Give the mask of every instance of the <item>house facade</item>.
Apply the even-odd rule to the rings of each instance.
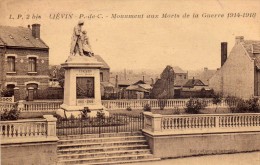
[[[236,41],[234,46],[231,51],[228,57],[224,63],[222,61],[222,67],[210,78],[209,83],[209,87],[213,88],[215,92],[221,93],[225,96],[235,96],[243,98],[249,98],[255,96],[259,96],[260,94],[260,41],[250,40],[244,40],[244,36],[236,37]]]
[[[47,93],[43,91],[48,88],[48,84],[49,78],[48,74],[49,58],[49,47],[41,40],[40,35],[40,24],[33,24],[32,27],[20,27],[0,26],[0,71],[1,75],[0,81],[1,89],[6,89],[10,91],[13,91],[15,87],[19,91],[20,95],[20,99],[26,99],[28,94],[28,90],[29,88],[33,89],[35,98],[44,98]]]

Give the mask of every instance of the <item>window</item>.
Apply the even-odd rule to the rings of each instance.
[[[100,72],[100,81],[103,82],[104,81],[103,78],[103,74],[104,73]]]
[[[7,58],[8,68],[8,72],[15,72],[15,57],[11,56],[10,56],[8,57]]]
[[[34,57],[29,57],[28,61],[29,59],[29,66],[28,71],[31,72],[36,72],[36,58]]]
[[[6,97],[10,97],[14,95],[14,91],[15,85],[13,84],[9,84],[5,87],[7,88],[5,95]]]

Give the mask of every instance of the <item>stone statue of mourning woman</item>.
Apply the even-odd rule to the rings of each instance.
[[[94,54],[89,43],[89,38],[88,40],[87,32],[82,30],[82,25],[83,27],[84,23],[83,21],[79,21],[77,25],[74,27],[73,32],[71,43],[70,55],[73,56],[78,56],[76,55],[83,56],[90,56],[88,57],[94,56]]]

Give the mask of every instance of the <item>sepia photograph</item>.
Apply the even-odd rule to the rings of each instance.
[[[260,165],[260,0],[182,0],[66,0],[0,0],[0,7],[0,155],[1,165],[106,165],[114,164],[142,165]]]

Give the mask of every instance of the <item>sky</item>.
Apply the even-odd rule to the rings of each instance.
[[[85,23],[83,28],[87,31],[92,48],[95,54],[101,55],[111,68],[111,70],[136,69],[149,69],[160,70],[167,65],[178,66],[186,70],[194,70],[206,67],[213,69],[220,67],[220,42],[228,42],[228,51],[230,52],[234,44],[236,36],[244,36],[245,39],[256,40],[260,40],[260,0],[201,0],[199,2],[195,0],[186,0],[182,1],[172,0],[103,0],[96,1],[92,0],[48,0],[44,1],[32,0],[1,0],[0,5],[0,25],[13,26],[22,26],[27,27],[28,24],[38,23],[41,24],[41,37],[50,49],[49,56],[50,60],[50,64],[59,64],[65,62],[69,54],[71,39],[73,28],[79,20],[84,20]],[[113,14],[120,15],[143,15],[143,18],[112,18]],[[162,18],[162,14],[173,15],[172,18]],[[35,20],[33,15],[42,17]],[[234,17],[238,12],[240,17]],[[198,19],[192,16],[198,14]],[[147,18],[150,14],[154,18]],[[228,18],[228,14],[234,16]],[[156,19],[154,15],[159,15]],[[174,17],[179,14],[179,18]],[[209,15],[214,16],[209,18]]]

